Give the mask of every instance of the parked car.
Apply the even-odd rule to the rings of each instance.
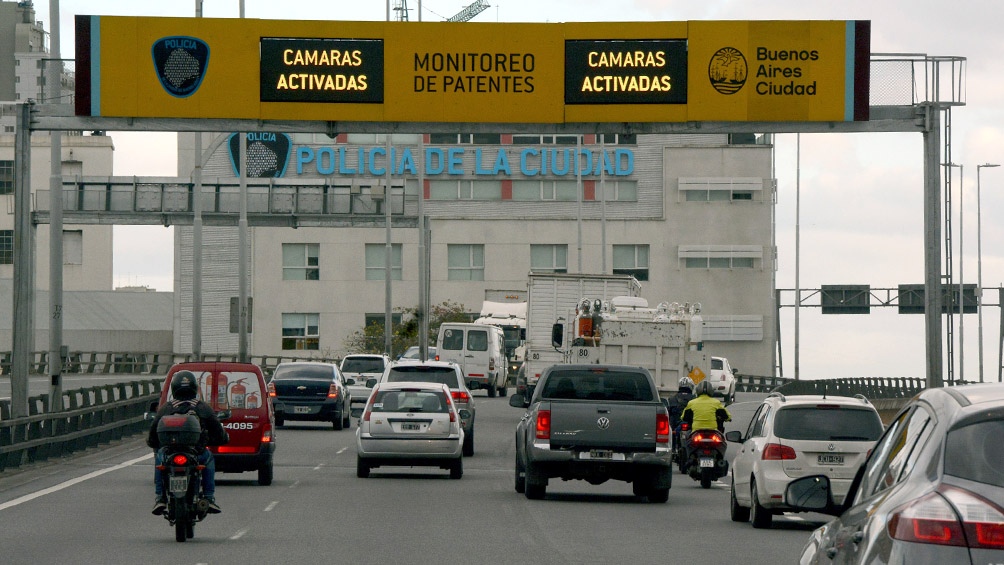
[[[474,452],[474,424],[476,415],[474,399],[464,381],[463,374],[457,363],[436,361],[427,361],[423,363],[416,360],[406,360],[390,364],[382,376],[379,382],[401,382],[405,381],[442,383],[449,387],[453,401],[458,411],[468,410],[470,418],[462,418],[462,424],[465,434],[463,449],[463,456],[472,456]]]
[[[266,385],[263,372],[257,365],[246,363],[222,362],[192,362],[173,365],[167,375],[162,389],[159,405],[171,400],[170,389],[171,380],[178,371],[184,370],[191,371],[199,381],[199,398],[208,403],[217,411],[230,410],[231,416],[222,422],[231,439],[226,445],[209,447],[213,453],[217,472],[237,472],[256,471],[259,485],[270,485],[273,480],[273,456],[276,446],[274,413],[272,404],[266,393]]]
[[[497,326],[469,323],[444,323],[440,325],[436,347],[437,351],[437,360],[457,362],[464,374],[467,386],[472,390],[486,389],[488,397],[503,396],[507,395],[508,377],[508,362],[505,355],[504,331]]]
[[[836,499],[842,501],[859,466],[863,462],[883,431],[881,419],[875,407],[862,396],[784,395],[772,392],[755,412],[746,432],[731,431],[726,434],[727,441],[743,444],[732,462],[730,510],[731,520],[739,522],[752,521],[753,528],[768,528],[774,515],[793,510],[784,502],[784,491],[791,480],[810,475],[822,474],[830,479]]]
[[[398,357],[398,360],[420,360],[419,346],[411,346],[405,350],[405,352]],[[427,351],[426,360],[433,360],[436,358],[437,350],[435,346],[428,346]]]
[[[838,518],[814,531],[802,552],[800,564],[822,563],[981,564],[1004,563],[1004,441],[1004,385],[994,383],[926,389],[911,400],[892,421],[866,461],[859,467],[844,502],[835,497],[832,481],[823,474],[804,477],[792,482],[784,495],[789,507],[834,515]]]
[[[281,427],[286,420],[331,422],[334,430],[340,430],[350,427],[351,395],[344,379],[336,364],[321,362],[283,362],[276,367],[267,386],[268,394],[272,398],[276,425]]]
[[[735,401],[736,383],[736,376],[738,369],[732,367],[726,357],[711,357],[711,369],[709,375],[706,377],[713,386],[713,396],[721,396],[726,404],[730,404]]]
[[[383,466],[432,466],[450,470],[450,479],[460,479],[463,474],[463,459],[462,448],[464,432],[460,422],[465,415],[459,413],[451,399],[450,389],[445,384],[416,382],[377,383],[368,401],[357,429],[357,477],[367,478],[372,468]]]
[[[361,415],[362,411],[371,392],[372,385],[366,385],[370,380],[377,381],[391,361],[387,355],[379,354],[350,354],[343,357],[339,369],[347,384],[352,400],[351,415],[355,417]]]

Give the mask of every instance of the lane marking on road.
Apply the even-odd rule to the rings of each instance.
[[[347,450],[347,447],[343,447],[343,448],[337,451],[336,454],[336,455],[340,455],[341,454]]]
[[[325,466],[325,463],[321,463],[319,464],[312,469],[316,471],[317,471],[321,469],[321,468]]]
[[[153,452],[141,457],[110,467],[89,473],[80,477],[75,478],[53,486],[18,498],[4,503],[0,504],[0,510],[10,508],[35,499],[64,489],[82,482],[116,470],[128,467],[140,462],[153,458]]]
[[[300,481],[298,480],[294,482],[289,486],[290,489],[294,488],[298,485]]]
[[[247,532],[247,529],[242,529],[229,538],[231,540],[238,540],[244,536]]]
[[[279,503],[279,501],[272,501],[264,510],[265,512],[269,512],[275,508]]]

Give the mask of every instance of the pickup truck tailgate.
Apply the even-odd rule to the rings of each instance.
[[[656,425],[658,405],[654,403],[639,404],[634,402],[607,402],[564,400],[550,402],[551,420],[550,449],[595,449],[600,448],[637,451],[656,451]]]

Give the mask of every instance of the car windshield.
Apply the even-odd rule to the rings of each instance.
[[[449,413],[449,405],[442,392],[429,390],[405,389],[398,390],[379,391],[373,401],[371,407],[371,412],[412,412]]]
[[[637,372],[624,372],[600,370],[591,370],[587,371],[562,371],[551,373],[545,382],[542,398],[553,399],[603,400],[610,401],[651,401],[653,397],[652,390],[645,375]]]
[[[343,361],[342,368],[342,372],[365,373],[382,373],[384,369],[384,363],[382,358],[348,358]]]
[[[1000,442],[1004,434],[1004,420],[991,420],[976,423],[952,430],[947,435],[946,441],[944,473],[948,475],[1004,488],[1004,476],[1001,472],[1004,467],[1004,442]]]
[[[872,410],[848,408],[837,405],[811,405],[782,408],[777,412],[774,425],[774,434],[781,439],[800,440],[849,441],[876,441],[882,433],[883,427],[879,416]]]
[[[288,366],[278,365],[273,374],[273,380],[300,379],[322,379],[331,380],[335,376],[332,367],[310,365]]]
[[[410,366],[406,365],[391,367],[387,377],[387,382],[428,382],[445,384],[452,389],[459,388],[459,384],[456,371],[450,367]]]

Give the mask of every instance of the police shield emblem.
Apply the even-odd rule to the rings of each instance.
[[[250,132],[246,134],[247,168],[246,173],[248,178],[264,178],[283,177],[291,155],[291,138],[286,134],[270,132]],[[240,152],[240,139],[236,133],[230,135],[228,139],[229,156],[234,175],[239,177]]]
[[[209,60],[209,45],[197,38],[182,36],[171,36],[162,38],[154,42],[152,49],[152,56],[158,78],[163,88],[173,96],[182,98],[190,96],[198,90],[205,75]]]

